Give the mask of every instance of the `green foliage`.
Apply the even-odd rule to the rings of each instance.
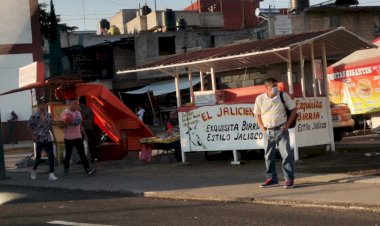
[[[48,40],[53,42],[57,40],[58,31],[58,27],[60,30],[69,32],[78,29],[78,27],[74,26],[68,26],[65,24],[59,24],[60,20],[61,22],[60,15],[55,15],[55,9],[54,5],[53,0],[51,0],[50,3],[50,11],[48,12],[47,10],[48,4],[44,3],[39,4],[40,20],[40,30],[42,37]]]

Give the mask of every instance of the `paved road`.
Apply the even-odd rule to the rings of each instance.
[[[377,213],[367,211],[314,208],[292,207],[284,205],[264,205],[249,203],[204,201],[172,200],[137,197],[126,197],[116,193],[107,193],[57,190],[53,189],[37,189],[7,186],[0,186],[0,225],[66,225],[71,222],[84,223],[90,225],[140,225],[205,225],[209,226],[216,225],[295,225],[380,225],[380,218]]]

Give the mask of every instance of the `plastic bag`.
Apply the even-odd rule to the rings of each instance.
[[[151,145],[146,144],[142,144],[141,146],[140,157],[140,161],[148,163],[151,162],[152,153],[152,149]]]
[[[84,150],[85,156],[88,156],[89,150],[88,142],[85,140],[83,140]]]

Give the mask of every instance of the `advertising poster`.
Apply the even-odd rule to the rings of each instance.
[[[370,113],[380,111],[380,61],[378,64],[374,64],[370,66],[357,67],[352,69],[336,68],[328,68],[328,79],[330,100],[334,103],[344,103],[348,104],[352,114],[357,114]]]

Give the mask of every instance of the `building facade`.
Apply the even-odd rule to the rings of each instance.
[[[0,93],[19,88],[19,68],[35,61],[43,61],[42,56],[41,39],[39,27],[39,13],[37,0],[20,0],[16,1],[10,0],[2,0],[0,10],[0,19],[4,22],[0,24],[0,28],[3,32],[0,37]],[[28,130],[25,130],[26,126],[26,121],[30,116],[32,112],[32,107],[30,92],[25,91],[23,92],[0,96],[0,100],[1,120],[3,128],[4,139],[4,143],[10,142],[9,137],[7,120],[10,116],[10,111],[14,110],[18,117],[17,125],[13,133],[17,135],[17,139],[30,139],[31,136]]]

